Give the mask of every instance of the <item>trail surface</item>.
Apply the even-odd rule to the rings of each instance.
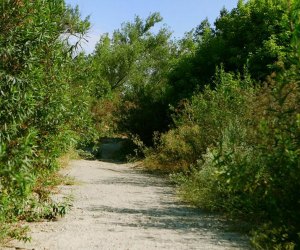
[[[95,249],[199,249],[248,249],[247,240],[239,235],[228,231],[226,225],[218,217],[206,214],[196,209],[180,203],[173,190],[164,180],[158,177],[142,173],[130,165],[96,161],[77,160],[72,162],[72,167],[68,170],[70,175],[75,177],[81,184],[70,187],[62,187],[62,194],[68,194],[73,193],[74,197],[73,208],[64,218],[54,222],[31,223],[32,233],[32,243],[16,243],[12,249],[47,249],[51,250],[86,249],[90,250]]]

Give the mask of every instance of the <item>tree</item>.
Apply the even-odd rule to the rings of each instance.
[[[118,115],[120,117],[119,128],[124,131],[139,135],[144,140],[149,143],[152,139],[153,131],[165,129],[167,125],[166,119],[167,103],[164,102],[165,95],[168,90],[166,83],[166,76],[172,64],[172,61],[175,57],[175,47],[170,41],[170,33],[166,28],[162,28],[155,34],[151,32],[151,28],[163,19],[158,13],[153,13],[144,22],[140,17],[136,17],[133,23],[128,22],[123,24],[121,29],[115,31],[111,38],[107,35],[102,36],[98,44],[92,57],[92,61],[94,66],[95,93],[98,98],[105,96],[105,92],[108,93],[112,91],[119,93],[121,100]]]
[[[230,71],[243,74],[245,67],[255,80],[264,81],[268,75],[274,72],[279,72],[283,69],[283,65],[289,68],[289,63],[286,57],[289,46],[290,48],[291,32],[289,25],[289,10],[287,1],[281,0],[252,0],[245,2],[239,1],[237,7],[230,12],[224,9],[220,12],[220,16],[215,20],[215,28],[211,28],[207,20],[204,20],[196,29],[194,33],[196,43],[198,48],[194,56],[183,58],[171,73],[169,82],[173,89],[173,95],[176,103],[183,98],[188,98],[197,90],[203,90],[205,85],[209,84],[210,86],[214,87],[214,81],[212,81],[216,67],[221,65],[226,71]]]

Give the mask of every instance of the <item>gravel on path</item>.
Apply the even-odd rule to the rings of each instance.
[[[71,163],[68,175],[75,177],[80,184],[70,187],[62,187],[62,193],[66,195],[72,193],[74,197],[73,207],[65,217],[57,221],[51,222],[31,223],[32,241],[25,244],[20,242],[14,243],[14,247],[6,249],[65,250],[72,249],[76,250],[111,249],[199,249],[207,250],[228,249],[249,249],[247,238],[235,233],[228,231],[228,226],[217,215],[210,215],[180,202],[172,186],[168,185],[167,181],[159,177],[143,173],[129,164],[119,164],[110,162],[98,161],[76,160]]]

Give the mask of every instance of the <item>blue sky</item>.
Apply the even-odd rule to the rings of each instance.
[[[78,5],[83,17],[90,15],[90,19],[92,27],[88,35],[89,42],[83,45],[84,49],[89,53],[91,53],[96,43],[99,39],[101,34],[114,32],[113,30],[118,29],[123,22],[133,20],[135,15],[138,15],[144,19],[151,13],[159,11],[164,19],[162,23],[167,25],[173,33],[173,37],[178,38],[182,37],[184,33],[196,27],[201,21],[207,17],[212,24],[219,12],[223,7],[230,10],[236,6],[238,0],[66,0],[66,3],[74,6]]]

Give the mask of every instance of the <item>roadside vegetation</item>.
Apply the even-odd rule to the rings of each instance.
[[[11,1],[1,0],[0,5],[0,145],[0,242],[12,238],[27,240],[26,230],[19,221],[26,220],[32,221],[46,218],[50,219],[59,214],[64,214],[67,205],[53,202],[50,197],[50,193],[57,184],[61,183],[60,178],[56,173],[59,167],[58,158],[79,143],[85,143],[92,138],[92,130],[89,101],[89,88],[85,81],[79,81],[80,74],[75,75],[78,60],[72,56],[75,47],[68,44],[68,38],[73,35],[81,39],[89,27],[89,20],[81,20],[78,9],[72,9],[66,6],[63,0],[44,1],[16,0]]]
[[[96,147],[100,137],[122,136],[131,138],[138,145],[134,157],[143,157],[143,165],[149,170],[169,174],[178,187],[179,193],[184,200],[203,209],[222,213],[231,218],[248,222],[247,231],[256,249],[300,249],[300,244],[300,90],[300,2],[295,0],[260,0],[238,1],[237,7],[230,11],[223,9],[213,25],[205,20],[179,40],[173,40],[171,31],[164,27],[153,33],[153,28],[163,20],[159,13],[154,13],[144,20],[137,16],[132,22],[126,22],[112,34],[102,35],[93,53],[89,55],[79,53],[77,49],[90,26],[88,19],[82,19],[78,8],[73,9],[65,4],[63,0],[44,1],[40,0],[1,0],[0,19],[0,242],[8,238],[29,239],[19,221],[49,219],[65,212],[68,203],[56,204],[49,198],[54,186],[64,181],[57,174],[59,167],[59,158],[74,149]],[[69,43],[75,39],[77,43]]]

